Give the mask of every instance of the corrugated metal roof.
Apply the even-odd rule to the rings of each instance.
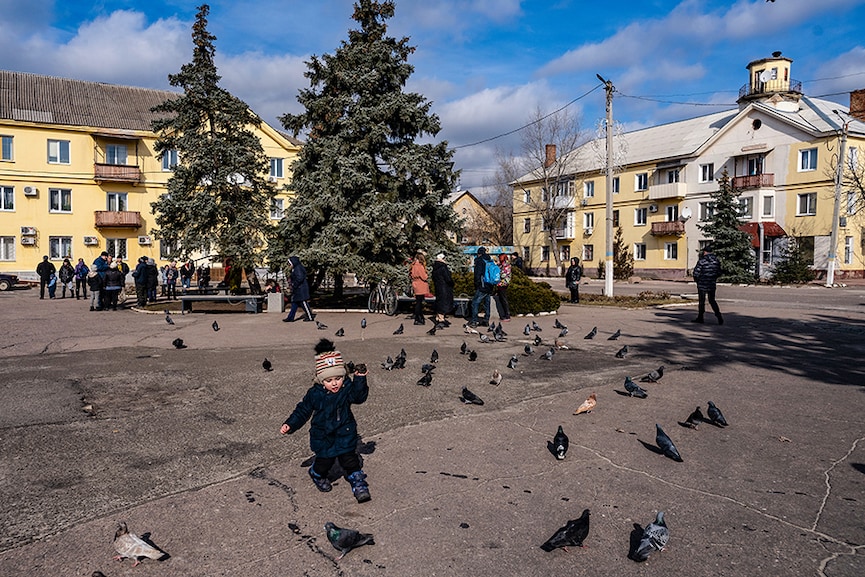
[[[168,99],[177,98],[179,94],[169,91],[123,86],[46,76],[20,72],[0,71],[0,118],[19,121],[114,129],[150,131],[152,120],[159,117],[149,110]]]

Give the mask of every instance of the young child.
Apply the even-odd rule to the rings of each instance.
[[[315,382],[282,426],[281,434],[293,433],[305,424],[311,417],[310,434],[310,448],[316,454],[309,473],[317,488],[324,493],[333,489],[327,475],[334,462],[338,460],[358,502],[363,503],[371,499],[365,473],[361,470],[359,457],[356,451],[358,439],[357,424],[350,405],[364,403],[368,397],[367,372],[366,366],[362,364],[356,367],[352,378],[346,377],[346,370],[342,355],[328,339],[321,339],[315,348]]]

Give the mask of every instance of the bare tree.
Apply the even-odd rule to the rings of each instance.
[[[508,154],[498,149],[496,155],[498,167],[493,181],[485,180],[484,188],[489,191],[487,209],[492,219],[492,237],[498,245],[513,245],[513,190],[512,185],[520,175],[516,161],[512,154]]]

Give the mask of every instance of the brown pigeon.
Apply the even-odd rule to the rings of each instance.
[[[120,522],[114,537],[114,548],[118,554],[112,558],[121,562],[125,558],[131,558],[135,559],[133,567],[137,566],[141,562],[140,558],[145,557],[158,560],[164,557],[165,553],[149,544],[135,534],[129,532],[125,522]]]
[[[593,392],[576,410],[574,413],[576,415],[582,413],[589,413],[595,408],[596,404],[596,396]]]

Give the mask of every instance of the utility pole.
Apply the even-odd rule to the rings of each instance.
[[[837,260],[837,250],[839,230],[840,210],[844,168],[849,121],[849,119],[842,123],[842,131],[840,141],[839,154],[836,167],[833,217],[830,240],[830,245],[828,255],[828,261],[826,282],[825,287],[832,287],[834,284],[834,278]],[[840,117],[842,112],[838,110],[833,110]]]
[[[614,87],[610,80],[606,80],[597,73],[597,78],[605,85],[606,99],[606,213],[605,217],[606,223],[605,281],[604,294],[609,298],[613,297],[614,256],[613,229],[613,126],[612,100]]]

